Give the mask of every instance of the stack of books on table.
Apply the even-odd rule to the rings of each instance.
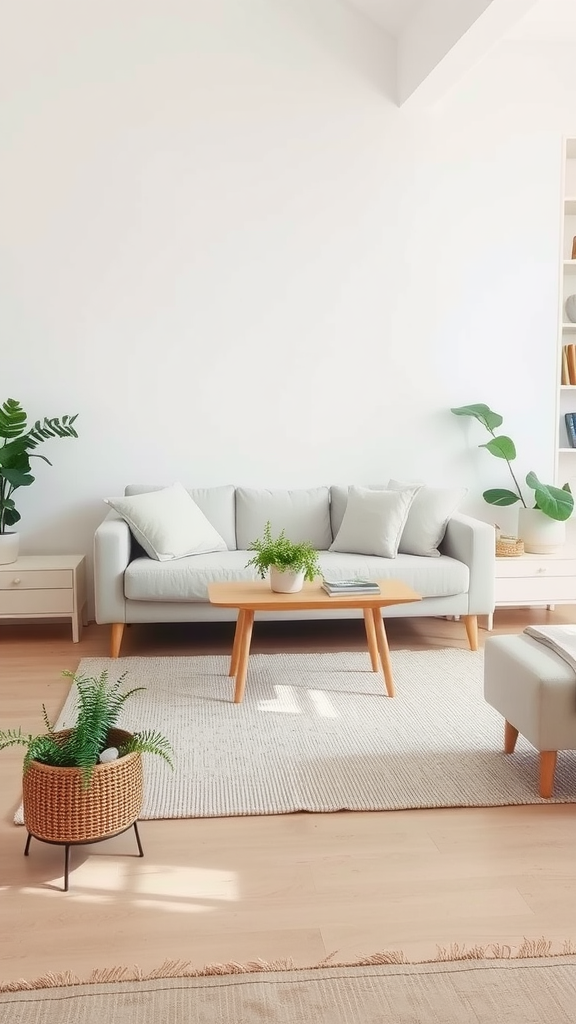
[[[376,595],[380,594],[380,589],[377,583],[366,579],[353,579],[334,581],[323,580],[322,585],[323,590],[330,596],[353,595]]]

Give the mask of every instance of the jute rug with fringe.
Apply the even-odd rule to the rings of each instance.
[[[538,803],[538,753],[520,737],[514,756],[503,755],[503,718],[483,700],[483,653],[454,648],[425,651],[392,651],[396,697],[386,697],[382,676],[371,671],[368,653],[275,654],[251,656],[244,702],[235,706],[227,656],[104,659],[83,659],[78,671],[92,676],[107,668],[111,680],[126,672],[125,686],[146,688],[128,702],[121,724],[127,728],[154,728],[169,736],[175,751],[176,770],[173,774],[159,757],[146,757],[146,791],[142,818],[165,818],[276,814],[303,811],[373,810]],[[576,751],[559,754],[554,799],[560,803],[576,800]],[[73,689],[57,722],[59,729],[72,723],[76,714]]]
[[[319,966],[312,969],[294,969],[288,964],[216,965],[197,972],[187,964],[167,963],[146,977],[137,971],[96,972],[87,984],[71,977],[48,976],[31,983],[15,983],[0,995],[0,1016],[11,1024],[101,1024],[102,1020],[115,1024],[191,1022],[210,1024],[359,1024],[513,1024],[574,1024],[576,1017],[576,950],[567,946],[564,955],[550,955],[548,943],[528,943],[515,954],[504,948],[443,951],[437,961],[417,964],[405,963],[401,954],[385,953],[368,958],[362,965]]]

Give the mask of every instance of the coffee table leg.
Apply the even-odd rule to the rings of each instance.
[[[383,619],[380,608],[373,608],[373,617],[378,647],[388,696],[393,697],[395,692],[394,687],[389,647],[384,626]]]
[[[380,666],[377,642],[373,613],[371,608],[364,609],[364,619],[368,646],[371,662],[372,672],[379,672]]]
[[[234,638],[231,659],[228,675],[231,676],[235,676],[237,672],[238,666],[239,655],[242,637],[244,625],[244,617],[245,613],[244,609],[239,609]]]
[[[242,702],[244,695],[250,647],[254,616],[254,611],[250,610],[245,610],[242,628],[242,632],[239,649],[238,668],[236,676],[236,682],[234,698],[234,703],[238,703]]]

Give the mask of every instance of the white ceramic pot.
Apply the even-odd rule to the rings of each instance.
[[[281,570],[275,566],[270,566],[270,583],[272,591],[280,593],[295,593],[302,590],[305,576],[304,570],[297,572],[289,570]]]
[[[19,533],[15,532],[0,533],[0,564],[8,564],[16,561],[18,556],[19,548]]]
[[[551,519],[538,509],[520,508],[518,512],[518,537],[523,540],[525,551],[531,553],[547,554],[555,551],[562,547],[566,539],[566,523]]]

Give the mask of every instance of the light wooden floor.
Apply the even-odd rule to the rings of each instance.
[[[61,893],[63,851],[33,840],[30,858],[23,858],[25,831],[12,825],[12,815],[19,800],[22,748],[0,752],[0,978],[6,980],[68,969],[84,976],[94,967],[125,964],[150,969],[166,958],[189,959],[197,963],[292,957],[299,966],[314,963],[334,950],[340,960],[384,949],[401,948],[412,958],[435,956],[437,944],[506,942],[517,945],[523,938],[576,939],[576,817],[574,805],[335,814],[142,822],[140,829],[146,857],[137,859],[132,832],[109,842],[72,851],[71,892]],[[108,654],[108,629],[91,624],[79,645],[72,645],[67,624],[0,625],[0,725],[40,731],[42,701],[52,717],[61,709],[69,684],[60,671],[76,668],[81,657]],[[362,622],[324,622],[256,624],[253,651],[365,649]],[[232,624],[192,626],[136,627],[127,630],[122,654],[188,654],[229,651]],[[466,645],[463,624],[439,619],[389,620],[390,648]],[[575,622],[576,606],[546,613],[543,609],[499,611],[495,632],[520,632],[528,622]]]

